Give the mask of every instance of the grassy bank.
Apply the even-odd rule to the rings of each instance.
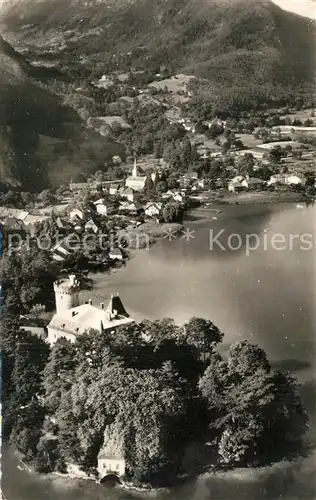
[[[216,203],[231,204],[244,204],[269,203],[300,202],[307,201],[307,199],[302,193],[294,192],[273,192],[261,191],[259,192],[233,193],[225,195],[221,197],[214,200]]]
[[[129,250],[145,248],[149,245],[153,244],[160,239],[168,236],[168,233],[175,235],[179,234],[183,228],[183,225],[179,223],[159,223],[154,221],[150,221],[143,224],[137,227],[129,228],[126,230],[122,230],[119,234],[120,237],[126,236],[128,242],[128,246]]]

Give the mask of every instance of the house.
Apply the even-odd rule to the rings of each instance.
[[[140,212],[143,208],[143,207],[140,203],[134,202],[130,203],[132,202],[125,201],[120,203],[119,211],[122,212],[136,213]]]
[[[30,215],[29,212],[21,210],[19,210],[17,216],[17,218],[21,221],[25,223],[26,220],[29,215]],[[10,211],[11,213],[11,210]]]
[[[145,215],[149,216],[150,217],[159,216],[161,212],[162,208],[162,203],[157,203],[149,202],[145,207]]]
[[[112,195],[117,195],[120,187],[119,184],[111,184],[109,190],[109,194]]]
[[[303,186],[306,184],[306,180],[303,176],[293,175],[288,175],[286,178],[286,184],[291,185],[299,185]]]
[[[117,194],[122,198],[124,198],[128,200],[129,201],[134,201],[134,191],[132,188],[126,187],[120,187]]]
[[[113,205],[107,204],[105,203],[103,199],[100,199],[96,201],[95,200],[94,204],[96,208],[97,213],[101,215],[108,215],[113,212]]]
[[[109,258],[112,260],[118,260],[122,261],[124,258],[123,252],[122,252],[120,248],[112,248],[109,253]]]
[[[99,203],[97,204],[96,205],[96,210],[98,214],[106,216],[107,214],[108,216],[108,207],[103,203]]]
[[[69,227],[69,223],[60,217],[57,217],[56,222],[56,224],[59,230],[64,231],[66,231]]]
[[[242,184],[245,188],[250,189],[260,189],[264,183],[265,182],[261,179],[253,177],[246,177],[242,182]]]
[[[241,183],[245,178],[245,177],[241,175],[237,175],[231,179],[230,178],[230,182],[235,183],[235,182],[239,182]]]
[[[81,229],[83,222],[83,220],[76,215],[75,215],[71,218],[70,223],[75,227],[76,231],[78,228]]]
[[[91,231],[95,233],[96,234],[99,230],[98,226],[95,223],[92,219],[90,219],[86,222],[85,226],[85,230],[91,232]]]
[[[228,190],[231,192],[239,192],[245,189],[245,187],[242,183],[244,179],[245,178],[241,176],[237,176],[235,177],[229,181],[228,186]]]
[[[271,176],[267,183],[269,186],[272,185],[278,184],[287,185],[300,185],[304,186],[306,182],[305,178],[300,176],[289,174],[276,174]]]
[[[185,174],[180,178],[180,186],[183,187],[189,187],[192,183],[194,181],[198,179],[198,176],[196,172],[189,172]]]
[[[102,452],[100,452],[97,457],[98,463],[97,467],[99,476],[101,481],[105,476],[109,476],[116,475],[120,477],[125,476],[125,459],[120,456],[114,454],[110,454]]]
[[[174,192],[170,190],[166,191],[168,192],[162,194],[161,197],[161,198],[166,199],[170,199],[174,196]]]
[[[146,180],[147,178],[146,176],[142,176],[140,175],[138,170],[136,158],[135,158],[134,162],[134,166],[132,171],[132,175],[126,179],[126,186],[127,188],[131,188],[136,191],[141,191],[144,189]]]
[[[52,249],[52,254],[53,260],[58,261],[56,262],[61,262],[65,261],[66,257],[71,253],[61,242],[60,244],[56,244]]]
[[[129,201],[133,202],[134,200],[134,190],[131,188],[127,188],[129,187],[125,188],[123,194],[120,195],[125,198]]]
[[[205,189],[206,187],[206,180],[204,179],[198,179],[197,184],[196,182],[197,187],[201,189]]]
[[[178,123],[179,123],[183,126],[185,130],[190,132],[195,133],[195,125],[189,120],[184,118],[180,118],[179,120],[178,118]]]
[[[84,214],[82,210],[78,209],[74,209],[70,212],[69,217],[72,222],[72,219],[76,217],[82,220],[83,220],[84,216]]]
[[[97,457],[98,463],[97,468],[100,480],[100,483],[107,476],[111,476],[115,475],[122,478],[125,474],[125,439],[125,429],[115,421],[105,428],[103,444]]]
[[[109,331],[113,331],[120,326],[133,324],[134,322],[126,311],[118,294],[115,296],[112,295],[106,308],[104,302],[97,306],[92,305],[91,299],[87,304],[79,305],[79,292],[80,288],[75,276],[71,276],[66,280],[59,280],[54,283],[55,298],[56,306],[56,313],[51,320],[47,327],[48,334],[47,341],[51,346],[58,340],[64,338],[71,342],[75,342],[77,337],[90,330],[95,330],[100,332]]]
[[[184,201],[185,197],[182,193],[178,192],[175,193],[174,192],[172,197],[174,201],[177,201],[181,203]]]

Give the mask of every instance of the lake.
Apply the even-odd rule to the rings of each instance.
[[[231,343],[243,338],[249,339],[265,349],[271,361],[280,369],[292,371],[302,384],[302,399],[311,417],[312,428],[315,420],[315,305],[316,301],[315,280],[315,234],[316,206],[276,205],[254,205],[220,206],[221,213],[194,212],[184,223],[188,231],[176,239],[170,234],[150,248],[135,253],[127,266],[111,274],[94,276],[93,300],[102,302],[112,293],[119,292],[125,307],[135,319],[170,317],[181,323],[193,316],[199,316],[211,319],[225,334],[222,350],[226,350]],[[314,454],[312,450],[307,457],[285,467],[276,466],[258,471],[241,470],[198,480],[176,488],[168,494],[158,494],[157,500],[238,500],[315,499]],[[117,500],[134,498],[131,494],[118,490],[108,490],[89,482],[40,476],[16,469],[17,460],[4,449],[3,472],[3,490],[8,500],[95,500],[102,499]],[[316,436],[311,428],[306,440],[314,447]],[[86,299],[87,292],[81,296]]]

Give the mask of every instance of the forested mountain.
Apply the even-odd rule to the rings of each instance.
[[[101,61],[113,67],[124,62],[126,66],[133,65],[168,64],[172,67],[203,76],[218,84],[230,85],[251,80],[258,85],[273,81],[285,84],[306,81],[313,81],[315,64],[315,27],[311,20],[283,11],[271,2],[266,0],[255,1],[247,0],[147,0],[91,0],[87,2],[72,0],[35,1],[31,0],[3,0],[2,30],[15,36],[18,44],[27,45],[40,52],[52,54],[69,63],[78,60],[92,67]],[[83,59],[89,55],[90,61]]]
[[[91,138],[83,126],[81,119],[73,108],[63,105],[62,100],[45,85],[34,78],[39,71],[30,64],[4,40],[0,36],[0,183],[2,187],[8,186],[17,187],[21,186],[25,190],[35,191],[49,186],[52,174],[57,183],[62,181],[69,182],[72,175],[76,175],[81,166],[79,157],[84,156],[84,170],[94,169],[93,161],[89,161],[79,150],[91,142]],[[52,155],[47,153],[52,149],[47,147],[51,137],[55,139],[55,144],[59,144],[59,154]],[[110,157],[113,148],[108,148]]]
[[[55,137],[72,137],[71,125],[79,126],[79,118],[73,110],[63,107],[57,97],[42,87],[28,75],[32,72],[30,66],[21,55],[14,51],[10,45],[0,38],[0,145],[1,149],[0,164],[0,183],[16,186],[21,185],[29,189],[47,184],[47,172],[44,162],[36,154],[39,137],[39,133]]]
[[[203,92],[226,104],[226,110],[233,98],[241,103],[249,99],[253,107],[258,102],[278,101],[279,96],[286,95],[312,94],[315,75],[315,24],[310,20],[284,11],[268,0],[253,1],[248,0],[90,0],[1,0],[0,32],[11,45],[0,39],[0,64],[3,69],[0,76],[0,145],[2,154],[0,161],[0,182],[28,185],[35,173],[37,186],[47,184],[52,168],[58,184],[61,180],[59,173],[67,158],[67,174],[64,181],[82,169],[94,170],[91,161],[81,167],[76,144],[83,144],[88,137],[82,138],[81,120],[73,109],[64,106],[49,85],[50,76],[44,81],[34,63],[60,71],[79,84],[112,71],[148,70],[153,74],[163,67],[168,69],[169,73],[183,72],[203,78]],[[43,156],[38,156],[38,133],[67,141],[72,146],[64,151],[65,155],[49,165]],[[116,148],[110,148],[112,154],[116,154]]]

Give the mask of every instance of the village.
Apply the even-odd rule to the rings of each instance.
[[[249,260],[243,257],[243,245],[231,252],[204,251],[205,228],[231,229],[229,237],[256,236],[281,227],[282,210],[286,211],[285,234],[301,226],[303,218],[316,199],[316,107],[307,85],[297,91],[284,84],[264,86],[265,78],[239,72],[237,67],[252,55],[252,32],[246,10],[236,28],[218,24],[220,52],[203,71],[205,53],[199,63],[190,65],[180,45],[195,46],[201,31],[201,49],[213,29],[200,17],[195,24],[183,17],[174,1],[165,17],[158,14],[163,2],[157,2],[151,19],[154,37],[169,16],[178,31],[184,31],[184,41],[178,44],[166,37],[180,62],[176,64],[160,50],[150,58],[146,45],[135,45],[128,53],[128,32],[139,32],[146,15],[137,22],[136,2],[128,2],[124,29],[116,37],[124,43],[122,50],[105,44],[101,53],[95,51],[104,33],[122,21],[111,22],[109,1],[104,27],[92,28],[103,7],[98,1],[88,22],[82,13],[93,1],[78,6],[77,30],[67,29],[68,8],[77,2],[70,2],[55,41],[46,54],[45,40],[35,48],[28,46],[17,55],[28,57],[33,74],[45,74],[37,88],[57,97],[63,120],[56,119],[54,126],[14,135],[7,123],[3,129],[5,157],[11,162],[11,147],[25,136],[29,149],[14,154],[24,160],[21,176],[8,177],[0,192],[0,298],[5,435],[23,474],[48,474],[49,481],[69,480],[68,486],[54,490],[53,498],[69,490],[72,499],[86,489],[96,499],[91,481],[160,496],[159,487],[173,487],[206,474],[217,482],[207,496],[222,495],[235,499],[246,470],[254,486],[256,467],[269,478],[259,484],[260,492],[272,493],[273,479],[270,466],[281,469],[279,494],[290,471],[287,461],[295,463],[295,480],[298,476],[297,457],[306,453],[310,393],[300,389],[292,371],[309,369],[311,344],[308,338],[308,277],[312,275],[308,255],[295,248],[289,255],[260,248]],[[277,208],[259,207],[258,214],[237,205],[278,204]],[[265,73],[265,52],[258,52],[259,72]],[[176,498],[200,496],[190,486]],[[233,66],[226,59],[233,43],[236,47]],[[253,20],[255,26],[266,19],[260,11]],[[37,23],[24,26],[19,35],[26,30],[37,31]],[[232,484],[232,495],[223,494],[226,482]],[[31,121],[24,109],[21,129]],[[291,281],[303,281],[297,295]],[[267,25],[262,38],[274,36]],[[74,494],[69,483],[80,480]],[[42,488],[37,498],[51,494]],[[218,16],[215,2],[210,18]],[[147,36],[141,36],[138,42],[147,43]],[[66,44],[58,43],[61,32]],[[314,380],[306,379],[307,390]]]
[[[118,156],[112,157],[112,165],[119,165],[117,172],[110,181],[100,170],[82,182],[70,182],[68,186],[61,186],[32,197],[33,202],[23,202],[23,198],[10,192],[1,196],[5,206],[0,206],[0,219],[4,234],[17,234],[31,237],[36,235],[55,232],[60,237],[50,248],[54,260],[62,262],[75,250],[73,245],[70,249],[65,242],[69,235],[97,234],[107,232],[112,235],[134,234],[136,230],[146,232],[153,236],[163,235],[166,224],[181,224],[185,211],[195,206],[208,207],[216,203],[268,202],[312,200],[315,195],[315,177],[314,166],[316,151],[316,128],[313,124],[313,110],[304,110],[285,117],[283,121],[292,125],[273,126],[269,128],[254,128],[251,132],[239,131],[244,125],[236,120],[216,118],[198,123],[181,117],[180,109],[174,103],[188,99],[191,94],[188,77],[177,76],[148,85],[149,89],[164,89],[163,102],[168,102],[166,114],[169,121],[181,130],[182,137],[174,148],[183,148],[175,153],[182,161],[180,167],[175,165],[176,160],[172,157],[172,148],[168,158],[151,154],[129,157],[124,160]],[[124,260],[124,250],[115,237],[108,246],[106,260],[115,262]],[[102,136],[105,123],[120,123],[122,118],[113,116],[88,121],[89,126],[102,127],[99,131]],[[140,90],[140,96],[152,97]],[[297,115],[307,120],[298,121]],[[104,84],[105,80],[101,78],[99,85]]]

